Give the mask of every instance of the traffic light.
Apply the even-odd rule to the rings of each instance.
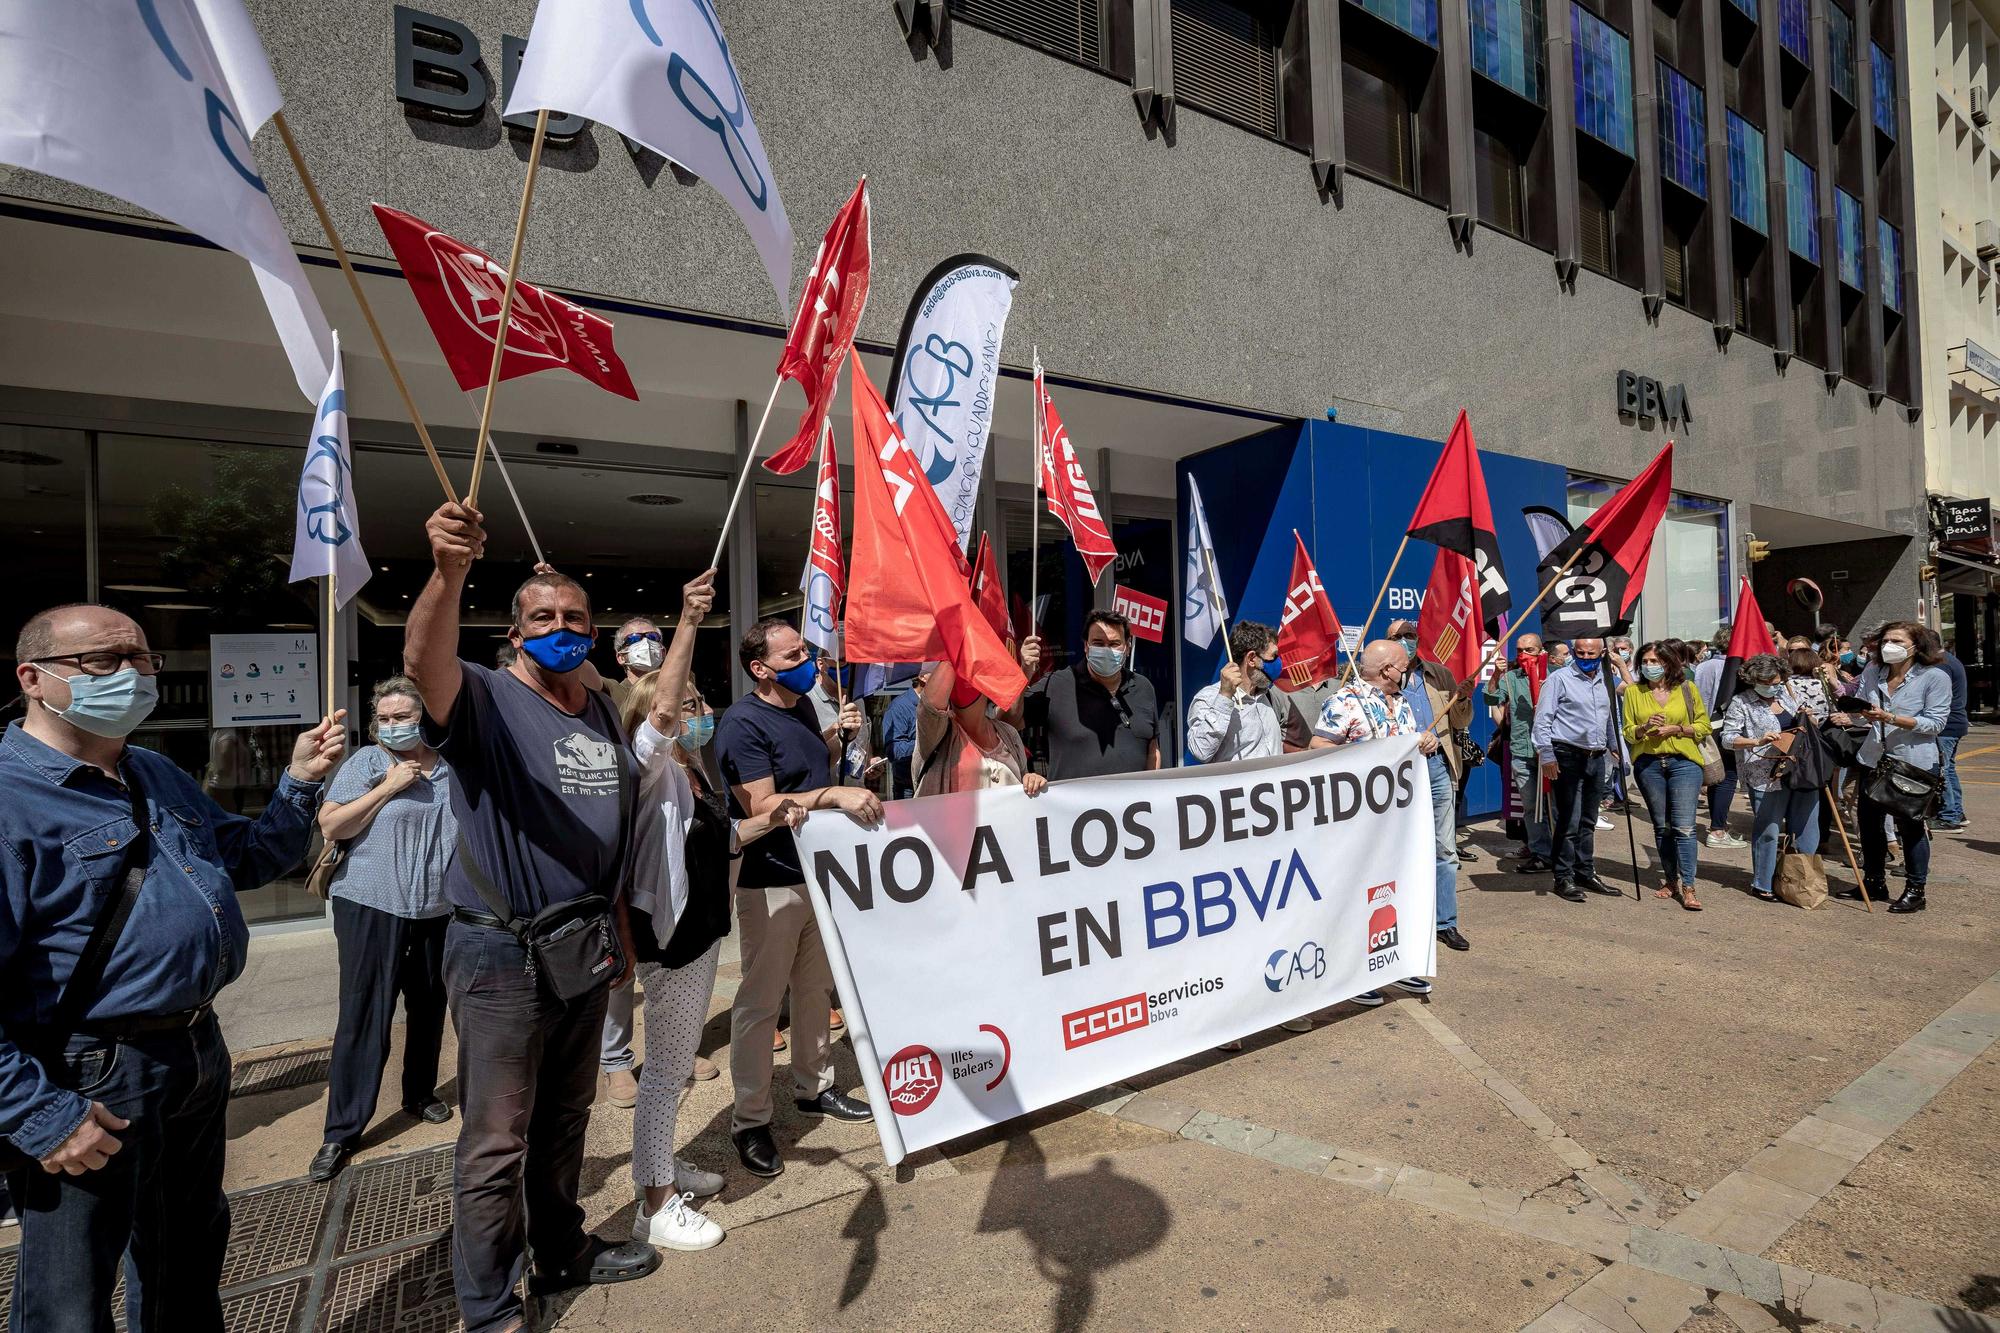
[[[1753,563],[1766,559],[1770,553],[1770,543],[1765,540],[1751,538],[1747,543],[1747,559]]]

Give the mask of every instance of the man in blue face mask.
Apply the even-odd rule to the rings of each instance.
[[[803,1114],[859,1122],[871,1118],[867,1103],[836,1090],[828,1037],[833,981],[792,832],[782,828],[744,847],[739,863],[736,907],[741,933],[742,976],[731,1017],[731,1070],[734,1086],[732,1136],[745,1169],[764,1178],[781,1174],[783,1164],[771,1132],[773,1039],[786,990],[792,993],[791,1061],[796,1109]],[[840,810],[865,825],[881,820],[881,801],[869,788],[834,785],[845,732],[850,734],[866,722],[857,701],[846,700],[832,728],[823,731],[810,697],[819,672],[804,640],[789,622],[773,618],[755,623],[740,645],[739,660],[755,687],[723,713],[715,734],[716,761],[729,790],[732,817],[740,820],[775,813],[789,798],[808,810]]]
[[[577,1200],[609,989],[627,983],[632,965],[622,871],[631,841],[634,767],[616,708],[606,693],[586,687],[583,667],[593,639],[590,603],[581,584],[544,567],[514,593],[509,639],[519,653],[504,671],[459,658],[460,604],[472,562],[483,554],[485,536],[478,511],[447,502],[427,522],[434,568],[405,626],[404,666],[423,697],[425,738],[453,768],[452,807],[460,836],[444,888],[453,912],[445,943],[444,978],[458,1039],[458,1086],[463,1125],[455,1160],[452,1268],[456,1299],[468,1330],[507,1328],[521,1323],[524,1307],[515,1289],[533,1253],[535,1291],[643,1277],[660,1262],[650,1245],[589,1236]],[[576,903],[577,923],[602,928],[605,901],[624,945],[624,973],[565,997],[534,970],[518,930],[546,910]]]
[[[1620,891],[1597,876],[1594,863],[1594,835],[1609,766],[1620,763],[1621,748],[1615,730],[1609,687],[1603,674],[1605,643],[1601,638],[1573,639],[1571,663],[1549,673],[1537,704],[1532,736],[1543,776],[1551,783],[1551,841],[1553,849],[1554,893],[1568,901],[1583,902],[1585,889],[1607,896],[1620,896]]]
[[[162,662],[132,619],[108,607],[72,604],[35,615],[19,633],[16,674],[27,711],[0,739],[0,843],[13,850],[0,864],[0,1136],[30,1164],[11,1178],[22,1223],[12,1320],[18,1329],[110,1327],[113,1286],[125,1273],[133,1333],[223,1326],[218,1290],[230,1226],[223,1188],[230,1057],[210,1005],[243,968],[249,935],[237,898],[293,869],[303,857],[323,780],[344,753],[343,711],[301,736],[275,792],[256,820],[222,811],[192,778],[163,755],[125,743],[153,709]]]

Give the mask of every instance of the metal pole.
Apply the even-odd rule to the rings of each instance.
[[[337,588],[337,574],[328,572],[326,588],[327,603],[325,655],[326,661],[326,716],[331,717],[336,709],[337,690],[335,670],[336,660],[335,638],[338,609]]]
[[[1041,504],[1042,426],[1042,372],[1037,344],[1033,350],[1033,374],[1031,380],[1031,491],[1029,513],[1031,529],[1031,584],[1028,611],[1031,633],[1039,637],[1038,605],[1039,555],[1039,535]]]
[[[542,108],[537,114],[525,181],[519,207],[494,340],[494,348],[476,442],[474,463],[465,503],[468,508],[476,507],[493,406],[508,334],[527,222],[549,117],[548,108]]]

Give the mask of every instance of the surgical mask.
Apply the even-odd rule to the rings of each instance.
[[[1642,663],[1639,670],[1642,677],[1650,682],[1657,682],[1665,676],[1665,669],[1662,664],[1655,662]]]
[[[542,635],[524,639],[520,649],[545,670],[559,674],[565,674],[578,668],[587,657],[593,641],[591,636],[564,628]]]
[[[1402,637],[1400,641],[1405,650],[1407,657],[1414,659],[1417,655],[1418,641],[1415,637]]]
[[[1879,649],[1879,654],[1883,663],[1889,665],[1896,665],[1901,663],[1909,657],[1911,651],[1909,647],[1897,642],[1884,642]]]
[[[1602,658],[1587,659],[1575,658],[1571,662],[1579,671],[1588,676],[1596,674],[1602,664]]]
[[[384,747],[400,753],[415,749],[421,742],[421,726],[417,723],[377,725],[377,739]]]
[[[809,659],[790,668],[774,672],[774,678],[777,684],[794,693],[802,695],[809,693],[818,679],[818,665],[815,660]]]
[[[1085,657],[1088,668],[1095,676],[1107,678],[1119,674],[1124,669],[1125,655],[1123,648],[1105,646],[1089,646],[1086,651]]]
[[[72,702],[66,709],[50,711],[84,731],[104,738],[117,739],[125,737],[144,722],[157,704],[158,692],[155,676],[143,675],[134,667],[126,667],[107,676],[93,676],[83,673],[67,678],[56,676],[71,688]]]
[[[1274,658],[1267,661],[1259,661],[1259,668],[1261,672],[1274,687],[1282,678],[1284,670],[1281,659]]]
[[[1757,693],[1765,699],[1773,699],[1779,696],[1781,687],[1775,683],[1761,683],[1754,686]]]
[[[1629,661],[1631,657],[1631,650],[1628,648],[1621,648],[1617,650],[1617,656],[1622,660]]]
[[[704,714],[684,721],[682,729],[676,739],[681,746],[690,751],[697,750],[707,745],[713,737],[715,726],[714,714]]]
[[[659,666],[663,658],[663,651],[660,644],[650,639],[642,638],[630,644],[625,651],[625,660],[627,665],[642,672],[654,670]]]
[[[1852,670],[1859,663],[1856,654],[1851,651],[1847,651],[1840,654],[1838,659],[1841,666]]]

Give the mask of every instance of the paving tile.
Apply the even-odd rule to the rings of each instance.
[[[1766,1305],[1739,1295],[1723,1292],[1711,1298],[1711,1303],[1743,1333],[1764,1333],[1782,1327],[1781,1323]]]
[[[1756,1302],[1773,1303],[1782,1297],[1782,1284],[1778,1264],[1671,1231],[1642,1227],[1631,1228],[1630,1261],[1635,1265],[1659,1271],[1710,1290],[1728,1292]]]
[[[1624,1333],[1672,1333],[1691,1317],[1694,1311],[1708,1302],[1704,1290],[1689,1283],[1627,1264],[1615,1264],[1568,1296],[1564,1302],[1606,1327]]]
[[[1576,1170],[1578,1178],[1588,1190],[1604,1200],[1614,1209],[1630,1220],[1656,1226],[1659,1222],[1657,1204],[1608,1165],[1594,1162]]]
[[[1807,1116],[1782,1135],[1780,1141],[1797,1143],[1824,1153],[1858,1163],[1881,1144],[1883,1137],[1815,1116]]]
[[[1488,1203],[1485,1191],[1461,1179],[1405,1165],[1398,1174],[1390,1190],[1391,1197],[1456,1215],[1482,1221],[1488,1218]]]
[[[1914,1038],[1883,1058],[1877,1067],[1908,1075],[1912,1081],[1931,1089],[1931,1096],[1959,1075],[1970,1064],[1977,1053],[1970,1054],[1921,1042]]]
[[[1826,1108],[1848,1110],[1899,1126],[1933,1097],[1943,1083],[1918,1078],[1881,1061],[1827,1101]]]
[[[1854,1104],[1828,1101],[1814,1111],[1814,1118],[1824,1122],[1854,1130],[1873,1138],[1878,1144],[1895,1133],[1907,1117],[1903,1115],[1887,1118],[1858,1109]]]
[[[1383,1194],[1389,1193],[1398,1173],[1396,1168],[1355,1162],[1344,1157],[1337,1157],[1327,1165],[1322,1174],[1331,1180]]]
[[[1670,1230],[1748,1254],[1761,1254],[1812,1207],[1817,1199],[1777,1182],[1738,1171],[1725,1178],[1672,1220]]]
[[[1251,1149],[1252,1155],[1292,1168],[1317,1174],[1322,1173],[1338,1154],[1333,1147],[1301,1136],[1279,1132],[1267,1143]]]
[[[1250,1154],[1274,1141],[1278,1131],[1240,1119],[1220,1116],[1207,1112],[1197,1112],[1180,1131],[1183,1137],[1238,1153]]]
[[[1496,1220],[1497,1224],[1515,1232],[1579,1249],[1606,1261],[1616,1261],[1628,1257],[1630,1239],[1636,1228],[1611,1214],[1609,1209],[1582,1209],[1547,1200],[1527,1199],[1516,1210]]]
[[[1617,1333],[1612,1328],[1585,1314],[1565,1301],[1557,1304],[1521,1329],[1519,1333]]]
[[[1150,1093],[1137,1094],[1116,1112],[1119,1118],[1178,1134],[1197,1113],[1197,1109]]]
[[[1745,1164],[1744,1170],[1813,1196],[1824,1196],[1853,1170],[1855,1163],[1842,1157],[1793,1142],[1781,1142],[1765,1149]]]
[[[1120,1085],[1113,1085],[1085,1093],[1069,1099],[1074,1104],[1107,1114],[1115,1114],[1138,1094],[1133,1089]]]
[[[1875,1330],[1878,1324],[1878,1304],[1873,1290],[1865,1285],[1822,1274],[1815,1274],[1791,1265],[1779,1265],[1784,1293],[1784,1305],[1801,1317],[1802,1321],[1850,1325],[1865,1330]]]
[[[1994,1040],[1992,1034],[1969,1025],[1947,1014],[1932,1022],[1911,1039],[1911,1045],[1934,1050],[1956,1052],[1972,1057],[1980,1055]]]

